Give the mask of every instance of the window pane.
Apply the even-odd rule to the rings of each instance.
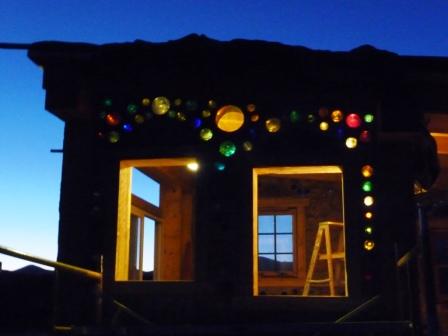
[[[272,254],[262,254],[264,255],[259,255],[258,262],[259,271],[275,271],[275,264],[276,264],[274,255]]]
[[[293,251],[293,241],[292,234],[281,234],[276,236],[276,241],[277,247],[276,245],[277,250],[275,251],[278,253],[292,253]]]
[[[278,233],[292,233],[292,222],[293,216],[291,215],[277,215],[276,218],[276,228]]]
[[[259,253],[274,253],[274,235],[259,235],[259,241],[258,245]]]
[[[156,223],[153,219],[146,217],[144,219],[144,239],[143,244],[144,248],[143,255],[143,272],[149,272],[154,270],[154,262],[155,240],[155,227]]]
[[[293,271],[293,255],[291,254],[279,254],[281,255],[277,255],[277,270],[280,271]]]
[[[137,196],[158,207],[160,204],[160,184],[148,176],[144,174],[139,170],[133,167],[132,172],[132,194]]]
[[[274,216],[272,215],[262,215],[258,217],[259,222],[259,226],[258,227],[259,233],[273,233],[274,231]]]

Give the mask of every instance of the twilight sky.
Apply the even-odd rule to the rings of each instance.
[[[403,55],[448,56],[448,0],[205,0],[7,0],[0,0],[0,42],[30,43],[45,40],[98,43],[127,42],[137,39],[159,42],[180,38],[191,33],[203,34],[219,40],[239,38],[268,40],[317,49],[347,51],[366,43]],[[44,110],[45,93],[42,88],[42,71],[28,59],[25,51],[0,50],[0,244],[51,259],[56,259],[59,191],[63,155],[50,153],[50,149],[62,148],[63,122]],[[16,269],[28,263],[1,255],[0,260],[4,269]]]

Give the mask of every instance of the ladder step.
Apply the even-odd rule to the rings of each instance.
[[[344,259],[345,257],[344,252],[338,252],[336,253],[332,253],[330,256],[331,259]],[[326,254],[320,254],[319,256],[319,260],[327,260],[328,258]]]
[[[329,282],[330,280],[330,278],[327,278],[323,279],[311,279],[307,281],[310,283],[322,283]]]

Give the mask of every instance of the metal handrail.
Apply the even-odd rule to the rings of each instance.
[[[75,273],[94,279],[98,280],[102,280],[102,273],[76,266],[39,257],[28,254],[6,247],[0,245],[0,253],[15,257],[29,261],[56,268]]]

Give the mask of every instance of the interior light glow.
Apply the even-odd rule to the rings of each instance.
[[[244,114],[240,108],[236,106],[232,105],[227,105],[220,108],[217,113],[215,118],[215,122],[218,128],[223,131],[228,132],[234,132],[241,128],[244,123]]]
[[[366,114],[364,117],[364,121],[367,123],[372,123],[374,120],[374,116],[371,114]]]
[[[234,143],[230,141],[225,141],[221,143],[219,147],[219,151],[223,156],[228,157],[229,157],[235,154],[236,150],[236,147]]]
[[[275,118],[271,118],[267,120],[266,119],[265,126],[269,133],[275,133],[279,131],[281,127],[281,123],[279,119]]]
[[[141,102],[142,106],[145,106],[146,107],[150,105],[150,99],[148,98],[143,98]]]
[[[327,131],[329,128],[329,124],[326,122],[321,122],[319,126],[320,130],[323,131]]]
[[[348,137],[346,140],[345,144],[347,148],[352,149],[357,147],[357,139],[353,137]]]
[[[105,119],[106,123],[110,125],[111,126],[117,126],[120,122],[120,116],[118,114],[114,113],[110,113],[106,115]]]
[[[372,219],[373,217],[373,213],[369,211],[364,214],[364,215],[366,219]]]
[[[152,111],[157,115],[162,115],[168,112],[170,108],[170,101],[165,97],[158,97],[154,99],[152,103]]]
[[[365,196],[363,201],[364,205],[369,207],[373,205],[374,203],[374,198],[371,196]]]
[[[331,119],[334,123],[338,123],[342,121],[343,119],[343,115],[342,111],[338,110],[333,110],[331,114]]]
[[[211,129],[207,128],[204,128],[200,130],[199,135],[202,140],[207,141],[211,140],[213,136],[213,133]]]
[[[373,232],[373,228],[370,226],[366,226],[364,229],[365,233],[371,235]]]
[[[346,120],[346,125],[351,128],[358,128],[361,124],[361,119],[359,115],[354,113],[347,115]]]
[[[211,116],[211,112],[208,110],[203,110],[202,113],[201,112],[203,118],[207,118]]]
[[[375,245],[374,241],[370,240],[365,240],[364,243],[364,249],[368,250],[366,251],[372,251],[375,246]]]
[[[363,177],[368,178],[372,176],[374,172],[373,167],[370,165],[364,165],[361,169],[361,173]]]
[[[307,120],[309,123],[313,123],[315,120],[315,116],[312,114],[308,114],[307,119]]]
[[[363,191],[367,192],[371,192],[373,188],[373,185],[371,181],[364,181],[362,185],[362,187]]]
[[[189,170],[193,172],[197,172],[198,171],[200,166],[199,165],[197,162],[191,162],[186,165],[188,170]]]

